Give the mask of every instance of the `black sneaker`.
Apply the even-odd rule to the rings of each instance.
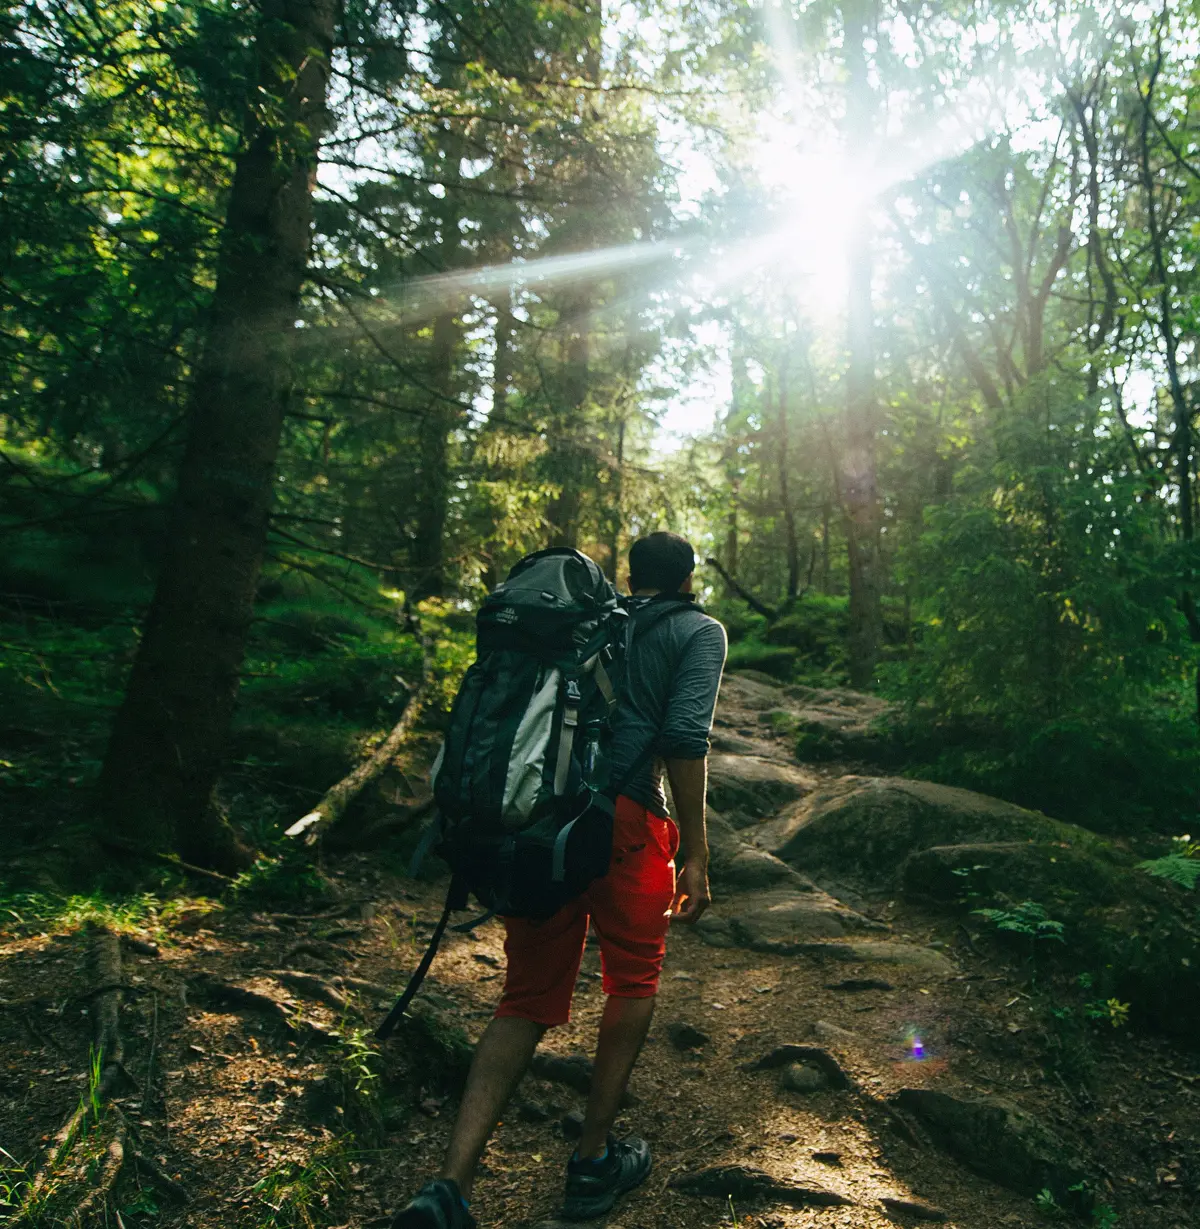
[[[439,1179],[427,1183],[403,1210],[397,1213],[391,1224],[391,1229],[476,1229],[476,1222],[464,1205],[459,1188],[453,1180]]]
[[[618,1142],[610,1135],[607,1142],[608,1152],[602,1160],[584,1159],[573,1156],[568,1163],[564,1202],[562,1214],[567,1219],[584,1220],[602,1216],[612,1208],[619,1197],[637,1187],[649,1174],[652,1163],[650,1150],[645,1141],[633,1135]]]

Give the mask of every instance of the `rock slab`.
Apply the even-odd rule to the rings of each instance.
[[[1086,1180],[1086,1170],[1064,1142],[1035,1117],[1003,1098],[963,1094],[959,1095],[930,1089],[906,1088],[895,1096],[896,1105],[916,1116],[938,1144],[973,1171],[1019,1193],[1032,1197],[1048,1188],[1061,1206],[1080,1208],[1080,1192],[1069,1189]]]

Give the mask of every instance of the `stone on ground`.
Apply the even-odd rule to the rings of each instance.
[[[856,912],[820,890],[798,891],[792,886],[784,886],[745,894],[720,901],[701,918],[696,928],[707,943],[720,947],[740,947],[755,951],[797,955],[814,939],[843,937],[852,934],[882,931],[886,928]]]
[[[906,779],[847,776],[812,794],[755,832],[753,842],[807,874],[829,873],[883,887],[898,886],[904,861],[912,854],[935,846],[966,843],[1028,841],[1057,842],[1096,853],[1106,850],[1106,842],[1080,828],[994,798],[953,787]]]
[[[795,1207],[812,1206],[849,1206],[852,1201],[837,1193],[823,1188],[805,1186],[774,1177],[763,1170],[749,1166],[732,1164],[710,1166],[695,1172],[674,1176],[668,1184],[673,1188],[693,1195],[746,1200],[761,1200],[788,1204]]]
[[[817,783],[817,778],[795,766],[754,755],[717,753],[710,755],[708,763],[708,798],[712,806],[721,813],[736,827],[746,827],[776,813],[785,805],[795,801],[813,790]]]
[[[1037,1118],[1002,1098],[953,1094],[929,1089],[907,1088],[897,1094],[896,1101],[900,1108],[915,1114],[938,1144],[976,1173],[1031,1198],[1047,1188],[1062,1207],[1080,1207],[1080,1192],[1069,1189],[1086,1180],[1086,1171],[1064,1142]]]

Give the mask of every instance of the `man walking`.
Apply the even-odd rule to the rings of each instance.
[[[475,1171],[487,1142],[547,1029],[566,1022],[590,922],[599,938],[606,1005],[601,1020],[591,1088],[579,1145],[567,1165],[563,1215],[580,1220],[604,1215],[620,1196],[640,1184],[652,1168],[649,1146],[636,1136],[617,1141],[609,1132],[651,1023],[669,921],[694,923],[709,905],[705,796],[709,737],[726,650],[724,628],[697,608],[658,620],[634,640],[630,653],[628,694],[622,697],[613,720],[612,779],[619,780],[636,762],[642,748],[655,739],[655,753],[617,797],[610,872],[545,922],[505,918],[507,973],[502,1001],[478,1045],[439,1178],[428,1183],[393,1220],[393,1229],[473,1229],[476,1222],[468,1210]],[[678,534],[658,532],[634,542],[629,555],[632,610],[664,597],[690,600],[695,558],[691,545]],[[662,783],[665,768],[676,810],[675,823],[668,817]],[[682,843],[685,860],[677,882],[674,858]]]

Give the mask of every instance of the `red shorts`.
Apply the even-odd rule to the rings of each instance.
[[[675,856],[680,841],[675,823],[620,795],[615,803],[613,856],[608,874],[548,920],[505,919],[507,971],[504,993],[495,1015],[527,1019],[550,1027],[567,1022],[590,919],[600,941],[604,993],[621,997],[649,997],[655,995],[665,951],[669,914],[675,891]]]

